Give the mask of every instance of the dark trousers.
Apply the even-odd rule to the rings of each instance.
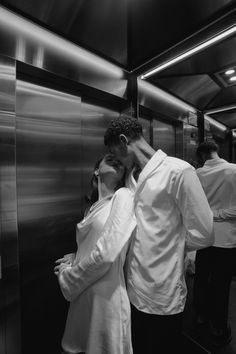
[[[234,274],[236,265],[236,248],[228,248],[210,247],[203,250],[197,251],[195,269],[195,278],[193,298],[194,307],[198,313],[206,313],[209,317],[214,328],[218,330],[225,331],[227,327],[228,319],[228,310],[230,290],[230,286],[233,274]]]
[[[195,265],[194,285],[193,290],[193,305],[195,310],[197,314],[200,314],[207,318],[211,317],[209,312],[210,297],[210,287],[209,289],[211,272],[212,262],[211,258],[212,252],[212,246],[207,248],[203,249],[196,252]]]
[[[163,315],[147,314],[138,310],[131,304],[131,317],[132,339],[133,348],[134,354],[172,354],[178,352],[178,349],[181,349],[181,338],[182,322],[183,314],[172,315],[164,316]]]

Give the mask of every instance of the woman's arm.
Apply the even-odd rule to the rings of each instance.
[[[95,247],[88,257],[76,265],[70,266],[62,265],[61,269],[58,276],[59,281],[63,294],[68,301],[72,301],[84,291],[88,287],[104,275],[109,269],[118,256],[129,239],[136,225],[133,208],[133,194],[126,188],[120,188],[115,194],[112,205],[110,214]]]

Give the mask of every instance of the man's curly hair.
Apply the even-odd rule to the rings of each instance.
[[[142,130],[142,126],[139,121],[135,118],[127,117],[122,117],[122,116],[115,119],[111,120],[105,133],[104,138],[104,144],[107,146],[120,143],[119,142],[119,138],[120,134],[123,134],[133,140],[136,140],[143,136]]]

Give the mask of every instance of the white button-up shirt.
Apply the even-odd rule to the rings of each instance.
[[[197,169],[198,176],[205,192],[210,206],[214,215],[214,221],[215,239],[214,246],[218,247],[229,248],[236,247],[236,164],[229,163],[223,159],[219,158],[214,158],[216,159],[207,160],[202,168]]]
[[[132,242],[128,258],[128,291],[131,303],[142,312],[164,315],[176,314],[183,311],[185,303],[187,290],[184,275],[184,260],[185,252],[203,248],[213,244],[213,216],[197,175],[192,166],[182,160],[168,156],[159,149],[145,166],[139,177],[134,200],[135,213],[137,220],[137,233]]]

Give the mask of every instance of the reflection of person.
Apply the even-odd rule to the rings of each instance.
[[[137,222],[137,231],[131,243],[128,259],[128,277],[127,282],[129,297],[132,304],[131,311],[132,338],[134,353],[175,353],[180,336],[182,317],[187,292],[184,276],[184,258],[185,252],[206,247],[213,243],[213,230],[212,214],[205,195],[193,167],[186,162],[176,158],[170,157],[160,150],[156,152],[145,140],[142,134],[142,127],[136,118],[121,118],[112,121],[105,134],[104,141],[112,153],[130,169],[136,164],[141,168],[134,199],[134,206]]]
[[[133,212],[133,201],[132,194],[128,188],[121,187],[121,183],[124,179],[125,168],[122,164],[110,155],[106,155],[95,170],[93,183],[97,177],[98,191],[93,190],[91,197],[94,202],[84,218],[77,226],[77,242],[78,248],[75,258],[72,263],[65,259],[58,260],[55,269],[63,295],[70,303],[66,326],[62,342],[62,346],[66,353],[107,354],[132,354],[130,322],[130,305],[126,289],[123,268],[129,241],[136,224]]]
[[[197,252],[196,261],[196,269],[194,289],[194,303],[197,313],[196,321],[200,324],[204,322],[210,317],[211,323],[212,340],[215,345],[222,345],[227,343],[231,340],[230,328],[228,325],[228,305],[231,280],[236,262],[236,165],[228,162],[218,157],[218,145],[211,141],[200,144],[197,150],[197,157],[204,163],[203,167],[196,170],[214,215],[214,221],[215,241],[212,247]]]

